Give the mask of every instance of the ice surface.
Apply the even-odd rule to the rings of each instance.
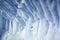
[[[0,0],[0,40],[60,40],[60,0]]]

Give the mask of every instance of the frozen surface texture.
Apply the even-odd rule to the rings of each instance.
[[[60,40],[60,0],[0,0],[0,40]]]

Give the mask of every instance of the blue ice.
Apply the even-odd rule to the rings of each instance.
[[[60,40],[60,0],[0,0],[0,40]]]

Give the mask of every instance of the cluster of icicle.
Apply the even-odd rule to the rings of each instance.
[[[45,1],[47,0],[22,0],[20,3],[19,2],[17,7],[19,8],[15,10],[17,10],[17,12],[15,16],[11,16],[11,18],[8,14],[7,12],[7,14],[9,17],[9,30],[5,32],[4,37],[3,35],[2,40],[60,40],[60,34],[59,30],[60,32],[59,21],[59,15],[60,11],[59,6],[60,6],[59,1],[55,0],[51,1],[53,0],[50,1],[50,0]],[[5,3],[6,3],[6,2],[5,1]],[[17,2],[16,1],[16,3],[17,3]],[[57,3],[56,4],[56,2],[57,2]],[[6,24],[7,24],[7,23],[6,22]]]

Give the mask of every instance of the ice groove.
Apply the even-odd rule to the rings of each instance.
[[[59,39],[60,35],[60,0],[0,0],[0,40],[60,40],[60,37]]]

